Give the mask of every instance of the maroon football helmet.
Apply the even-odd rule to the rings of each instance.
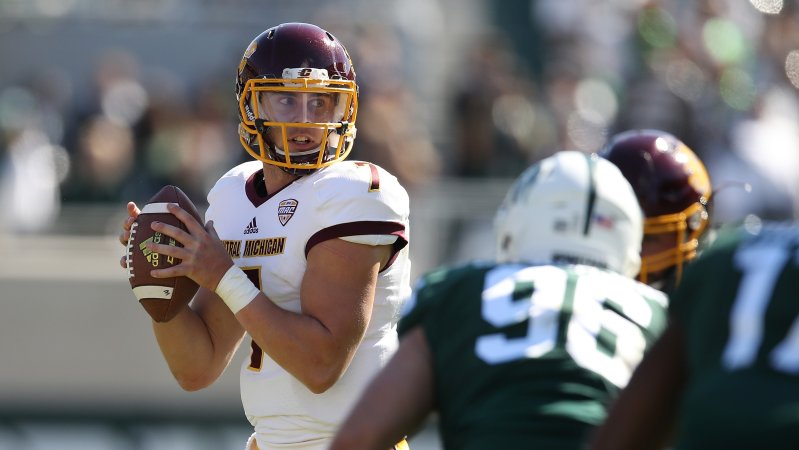
[[[614,135],[600,154],[618,167],[633,187],[645,216],[644,227],[644,240],[641,270],[638,278],[645,283],[659,282],[670,273],[674,273],[674,284],[680,281],[684,263],[696,258],[700,238],[709,224],[708,204],[712,191],[709,175],[704,165],[691,149],[673,135],[659,130],[631,130]],[[673,244],[664,249],[647,254],[647,243],[656,241],[664,235],[672,235]]]
[[[277,166],[290,173],[303,175],[342,160],[350,153],[356,132],[355,125],[358,103],[354,69],[347,50],[332,34],[314,25],[302,23],[286,23],[266,30],[254,39],[247,48],[239,65],[236,86],[236,92],[239,108],[239,129],[240,141],[249,154],[261,161]]]

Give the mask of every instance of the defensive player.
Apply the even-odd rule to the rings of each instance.
[[[796,224],[750,223],[720,233],[715,242],[686,270],[684,278],[672,299],[670,324],[662,337],[643,361],[599,432],[593,448],[597,450],[632,450],[661,449],[673,444],[676,450],[700,449],[704,450],[799,449],[799,327],[799,304],[796,300],[799,276],[799,228]]]
[[[495,216],[497,262],[478,262],[434,271],[421,278],[400,324],[401,342],[399,351],[371,383],[339,431],[331,449],[381,449],[414,432],[432,410],[439,412],[439,430],[445,449],[511,449],[515,448],[580,449],[592,429],[606,418],[606,405],[627,382],[634,368],[665,325],[666,295],[632,278],[639,272],[643,216],[631,187],[615,165],[595,155],[564,150],[528,168],[513,185]]]
[[[183,260],[177,267],[152,271],[155,277],[188,276],[202,286],[190,306],[167,323],[152,323],[158,344],[175,378],[186,391],[208,387],[224,371],[246,334],[250,336],[251,354],[241,366],[241,394],[245,413],[255,428],[248,449],[326,449],[343,416],[370,378],[383,366],[398,347],[396,328],[400,305],[410,294],[410,265],[407,251],[409,199],[394,176],[368,162],[344,161],[353,145],[358,104],[354,68],[345,47],[334,36],[313,24],[287,23],[266,30],[249,44],[238,67],[236,90],[240,119],[239,132],[242,145],[255,160],[237,166],[224,175],[209,192],[205,227],[175,205],[168,209],[187,225],[188,233],[164,224],[153,224],[153,229],[175,238],[183,248],[151,244],[148,249]],[[131,202],[121,241],[125,241],[139,209]]]

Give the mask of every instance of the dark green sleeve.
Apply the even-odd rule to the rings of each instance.
[[[425,325],[436,321],[435,312],[444,304],[449,301],[454,301],[453,297],[463,285],[464,280],[474,278],[481,284],[486,264],[478,262],[473,262],[461,266],[443,267],[434,270],[421,277],[414,286],[413,295],[406,306],[398,326],[398,332],[401,336],[416,325]]]
[[[446,268],[440,268],[422,276],[417,282],[413,289],[413,293],[408,305],[406,305],[404,313],[398,325],[398,332],[400,336],[404,335],[407,331],[422,323],[430,314],[442,297],[436,293],[441,290],[440,285],[445,281],[450,270]]]
[[[431,304],[433,299],[427,294],[425,285],[421,278],[414,288],[413,294],[410,300],[410,304],[405,306],[407,309],[401,318],[398,325],[398,333],[400,337],[408,331],[418,325],[423,321],[424,317],[432,308]]]
[[[730,267],[732,259],[732,254],[740,240],[739,230],[731,228],[719,232],[717,239],[704,251],[698,259],[686,266],[681,282],[670,298],[669,309],[669,315],[681,321],[686,321],[698,302],[705,301],[703,300],[715,290],[708,286],[708,280],[712,279],[714,283],[723,282]]]

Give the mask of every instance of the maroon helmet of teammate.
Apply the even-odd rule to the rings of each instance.
[[[642,263],[639,278],[644,283],[660,282],[673,273],[675,282],[679,282],[684,263],[696,258],[700,238],[707,229],[710,220],[708,206],[712,191],[709,175],[704,165],[694,152],[675,136],[659,130],[631,130],[614,135],[600,154],[618,167],[633,187],[645,216],[644,227],[644,242],[642,248]]]

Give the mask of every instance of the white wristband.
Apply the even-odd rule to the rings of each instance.
[[[215,292],[225,303],[234,314],[238,313],[239,311],[253,301],[260,291],[237,265],[232,265],[219,282],[215,290]]]

